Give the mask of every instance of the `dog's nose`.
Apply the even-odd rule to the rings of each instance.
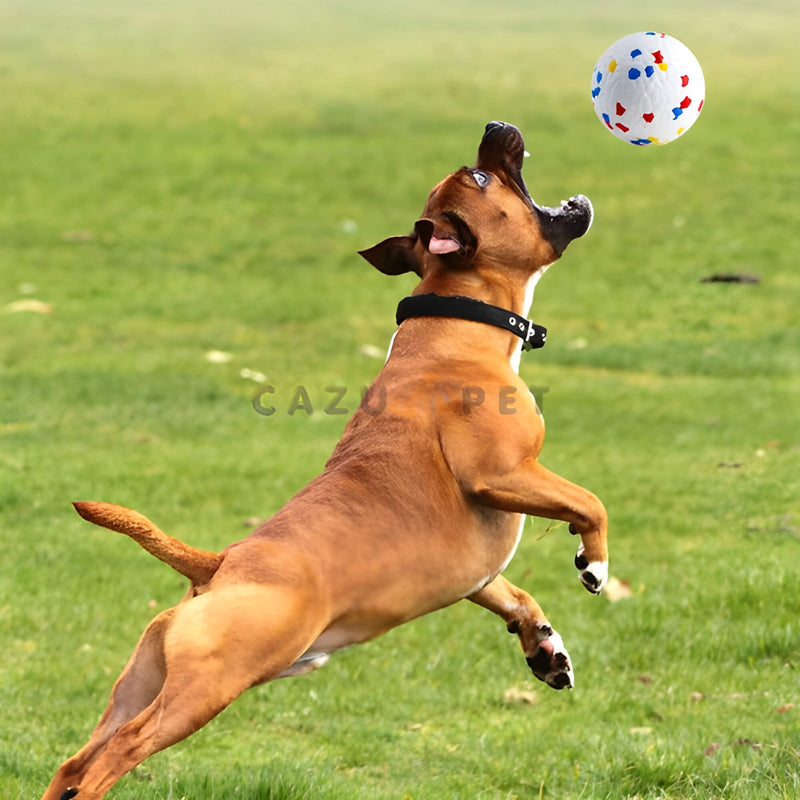
[[[520,132],[514,125],[500,121],[493,121],[486,124],[481,143],[482,147],[492,146],[503,152],[515,139],[522,139]]]
[[[513,125],[498,121],[494,121],[487,124],[478,151],[477,167],[488,172],[504,173],[509,182],[526,202],[531,203],[530,196],[521,174],[525,152],[524,140],[519,130]]]
[[[498,121],[492,121],[487,124],[485,128],[484,135],[485,136],[505,128],[507,127],[506,123]]]

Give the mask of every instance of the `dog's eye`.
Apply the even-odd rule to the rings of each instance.
[[[472,175],[476,182],[480,188],[484,188],[491,180],[490,176],[486,173],[482,171],[478,170],[473,170]]]

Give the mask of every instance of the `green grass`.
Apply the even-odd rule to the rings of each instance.
[[[542,462],[598,493],[610,510],[612,574],[631,583],[632,597],[613,603],[584,594],[571,563],[574,545],[564,527],[533,520],[508,574],[536,596],[564,637],[575,664],[577,687],[558,694],[535,683],[499,620],[463,603],[335,657],[317,674],[252,690],[196,736],[151,759],[113,788],[114,798],[319,799],[346,798],[620,800],[789,800],[800,795],[800,344],[797,221],[800,209],[795,41],[800,11],[790,0],[658,4],[487,2],[124,2],[33,0],[0,7],[0,591],[0,798],[37,798],[59,763],[85,741],[134,642],[153,613],[179,600],[183,581],[126,540],[81,522],[69,507],[73,499],[101,499],[136,507],[178,537],[214,550],[246,534],[248,518],[267,516],[320,470],[347,417],[321,414],[328,385],[348,386],[350,407],[382,363],[361,350],[388,344],[396,302],[413,284],[374,273],[354,252],[411,227],[432,184],[474,156],[484,123],[497,117],[520,125],[532,155],[524,170],[532,194],[545,204],[582,191],[595,202],[596,224],[539,285],[534,316],[550,330],[547,348],[523,359],[523,376],[544,393],[548,433]],[[602,130],[587,98],[591,66],[608,44],[628,32],[654,28],[670,31],[693,49],[705,69],[708,100],[701,119],[682,141],[658,150],[627,147]],[[275,388],[273,417],[255,414],[244,369],[262,372]],[[702,277],[718,271],[758,273],[759,285],[701,284]],[[317,413],[287,414],[295,386],[306,386]],[[8,305],[27,298],[52,304],[52,313],[8,312]],[[536,691],[533,706],[505,702],[510,687]],[[227,364],[206,361],[209,349],[231,353]]]

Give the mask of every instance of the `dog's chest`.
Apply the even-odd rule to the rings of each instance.
[[[536,286],[542,276],[549,267],[545,266],[534,274],[528,281],[525,287],[523,303],[522,316],[528,317],[532,305]],[[519,374],[522,351],[523,352],[521,343],[514,351],[510,359],[510,365],[514,372]]]

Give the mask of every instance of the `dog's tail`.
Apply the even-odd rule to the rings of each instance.
[[[202,585],[208,582],[218,569],[223,559],[222,555],[192,547],[166,534],[143,515],[133,510],[114,504],[88,501],[72,503],[81,517],[95,524],[124,534],[135,540],[142,548],[186,577],[195,585]]]

